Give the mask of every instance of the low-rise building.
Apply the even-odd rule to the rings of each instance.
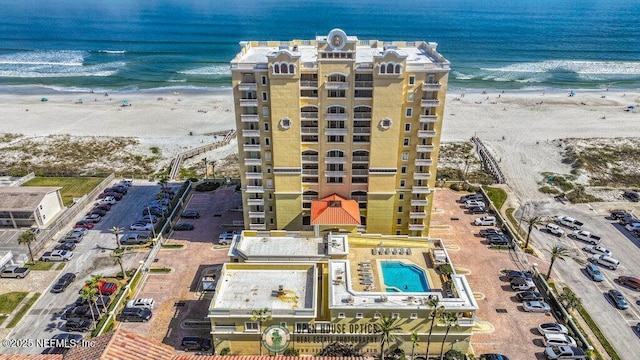
[[[63,202],[60,193],[60,187],[46,187],[24,186],[20,187],[4,186],[0,188],[0,227],[22,228],[29,227],[46,228],[60,213],[64,208]]]
[[[420,352],[426,349],[429,334],[432,330],[430,353],[439,353],[440,345],[444,340],[446,349],[468,350],[478,307],[465,276],[457,274],[441,240],[420,238],[358,234],[329,234],[324,237],[316,237],[311,233],[263,232],[245,231],[234,238],[229,251],[231,262],[223,266],[209,310],[213,339],[217,352],[226,347],[238,354],[276,353],[290,347],[297,349],[301,355],[315,355],[328,345],[337,342],[352,346],[364,354],[378,354],[385,321],[392,324],[393,341],[384,346],[391,351],[399,347],[409,354],[412,346],[411,333],[418,334]]]

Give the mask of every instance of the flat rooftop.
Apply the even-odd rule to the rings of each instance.
[[[243,232],[232,244],[229,251],[229,256],[233,256],[242,257],[246,262],[257,261],[311,261],[323,259],[326,255],[323,238],[315,237],[273,236],[266,235],[248,236]]]
[[[263,263],[227,263],[223,267],[214,298],[210,305],[209,316],[251,316],[252,311],[267,308],[271,310],[274,317],[279,314],[290,316],[315,316],[315,309],[317,282],[317,272],[315,264],[285,264]]]

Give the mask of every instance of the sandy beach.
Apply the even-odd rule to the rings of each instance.
[[[640,105],[640,92],[598,91],[579,91],[571,98],[567,92],[521,91],[464,93],[449,91],[446,102],[442,142],[464,141],[475,135],[479,137],[495,154],[510,185],[519,197],[533,200],[545,198],[537,190],[536,182],[540,180],[539,173],[545,171],[567,173],[570,169],[568,165],[561,163],[560,149],[554,140],[566,138],[593,138],[640,137],[640,112],[624,111],[627,105]],[[180,93],[166,92],[113,94],[93,93],[0,94],[0,133],[16,133],[31,137],[45,136],[51,134],[68,134],[74,136],[118,136],[138,138],[141,148],[160,147],[165,157],[171,157],[180,152],[213,141],[212,133],[235,128],[232,93],[228,89],[207,93]],[[236,151],[236,141],[226,147],[206,156],[212,159],[224,157]],[[121,106],[125,100],[132,106]]]

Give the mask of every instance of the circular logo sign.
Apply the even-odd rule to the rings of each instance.
[[[281,352],[286,349],[289,344],[290,340],[290,334],[286,328],[280,325],[270,325],[264,332],[262,338],[262,342],[265,347],[270,351],[277,353]]]

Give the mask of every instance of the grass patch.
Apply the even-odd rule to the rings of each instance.
[[[23,136],[22,134],[3,133],[1,134],[0,135],[0,143],[7,143],[12,141]]]
[[[491,200],[498,211],[500,211],[500,210],[506,201],[507,197],[506,193],[503,189],[491,187],[484,187],[485,191],[490,200]]]
[[[79,198],[92,191],[92,190],[105,179],[98,177],[37,177],[25,183],[24,186],[48,186],[63,187],[60,191],[65,206],[70,206],[73,202],[73,198]]]
[[[11,328],[15,327],[15,325],[19,323],[22,318],[29,310],[37,300],[41,294],[39,293],[35,293],[21,308],[16,314],[11,321],[7,326],[7,328]]]
[[[505,210],[507,221],[511,223],[511,228],[515,229],[515,230],[521,238],[525,238],[526,236],[526,231],[520,227],[518,222],[513,215],[515,211],[515,208],[509,208]]]
[[[607,339],[602,333],[596,324],[585,309],[580,305],[577,310],[583,318],[598,340],[604,348],[612,360],[620,360],[619,356],[614,349]]]
[[[28,292],[11,292],[0,295],[0,313],[9,314],[14,311],[17,306],[28,294]]]
[[[511,249],[511,246],[507,245],[491,245],[490,244],[489,249],[496,250],[507,250]]]
[[[164,244],[160,246],[163,248],[173,249],[178,248],[183,248],[184,246],[184,244]]]
[[[154,146],[149,148],[152,154],[155,155],[159,155],[160,153],[160,148],[156,146]]]
[[[149,271],[151,273],[168,273],[172,271],[172,269],[167,267],[164,267],[160,268],[150,268]]]
[[[550,194],[556,195],[561,193],[560,191],[556,189],[546,185],[544,186],[543,186],[538,189],[541,193]]]
[[[55,263],[52,262],[36,261],[33,263],[25,263],[27,264],[23,265],[31,270],[38,271],[46,271],[51,270]]]
[[[57,271],[64,269],[66,265],[66,262],[60,262],[56,268]]]
[[[9,316],[5,316],[4,315],[0,316],[0,324],[1,326],[4,322],[8,317]]]

